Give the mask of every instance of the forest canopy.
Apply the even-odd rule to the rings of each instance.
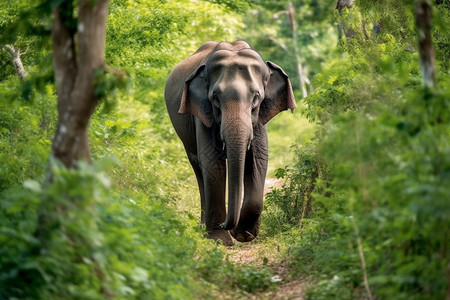
[[[94,0],[1,1],[0,7],[0,299],[233,299],[252,296],[267,298],[284,283],[302,279],[305,299],[450,299],[450,231],[450,5],[449,1],[403,0],[370,1],[334,0],[249,1],[241,0]],[[269,122],[269,178],[277,178],[281,184],[266,195],[260,235],[249,247],[265,247],[258,264],[235,263],[230,257],[230,250],[204,238],[205,228],[200,222],[200,202],[194,175],[167,114],[163,92],[167,76],[175,65],[209,40],[230,41],[245,40],[266,60],[278,63],[290,77],[299,109],[292,114],[284,112]],[[72,138],[83,141],[68,164],[58,156],[58,133],[83,126]],[[66,43],[71,44],[73,57],[57,56]],[[101,33],[91,39],[82,33],[91,28]],[[78,112],[82,117],[64,124],[64,115],[75,116]],[[65,93],[63,79],[73,82]],[[77,104],[89,103],[77,111]]]

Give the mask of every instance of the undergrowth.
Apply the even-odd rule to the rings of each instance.
[[[156,130],[144,119],[146,107],[140,103],[122,107],[121,112],[113,111],[106,114],[98,110],[91,123],[91,138],[94,161],[92,166],[80,162],[77,170],[68,170],[57,164],[51,166],[52,180],[49,184],[45,178],[55,115],[54,98],[35,93],[30,100],[19,99],[2,102],[0,130],[1,159],[0,226],[0,299],[9,299],[215,299],[211,291],[232,290],[235,294],[273,289],[276,284],[269,269],[251,265],[239,266],[229,260],[222,246],[204,238],[204,229],[199,223],[197,193],[189,187],[194,181],[187,162],[173,132],[163,122]]]
[[[310,143],[295,146],[295,164],[275,171],[277,175],[285,180],[284,187],[269,193],[265,212],[267,232],[272,235],[283,234],[291,245],[286,252],[293,272],[300,276],[310,276],[314,283],[307,293],[307,299],[442,299],[448,296],[448,285],[450,206],[448,199],[450,176],[450,89],[450,78],[445,71],[437,74],[437,87],[432,91],[421,86],[417,54],[403,50],[411,41],[400,40],[406,36],[393,32],[379,35],[369,40],[360,37],[341,40],[342,54],[340,58],[327,63],[327,67],[315,78],[316,92],[305,100],[308,106],[304,111],[305,116],[319,125],[315,138]],[[438,56],[438,60],[448,61],[448,57]],[[348,13],[360,14],[358,9]]]

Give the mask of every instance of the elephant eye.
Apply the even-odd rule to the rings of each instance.
[[[253,100],[252,105],[252,109],[256,108],[257,107],[259,103],[260,94],[261,93],[257,92],[254,97]]]
[[[215,92],[213,94],[212,100],[213,104],[216,108],[220,108],[220,102],[219,98]]]

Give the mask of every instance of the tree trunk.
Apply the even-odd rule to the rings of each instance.
[[[108,12],[108,0],[78,0],[77,17],[74,16],[74,1],[66,0],[55,6],[52,12],[54,18],[51,37],[53,45],[53,64],[57,97],[57,103],[58,119],[56,132],[53,142],[50,162],[58,159],[66,168],[75,168],[78,160],[90,161],[90,153],[88,135],[88,124],[98,100],[94,92],[94,73],[96,69],[104,70],[104,63],[106,24],[106,19]],[[36,234],[40,241],[41,250],[52,246],[52,233],[64,226],[55,215],[64,214],[69,215],[68,208],[76,210],[78,199],[72,195],[63,195],[59,196],[74,205],[67,206],[67,202],[53,203],[51,198],[42,200],[39,216],[39,220]],[[106,273],[92,253],[90,259],[94,265],[94,272],[101,283],[100,289],[105,298],[114,297],[106,282]],[[75,232],[68,236],[68,243],[89,243],[91,242],[79,233]],[[81,207],[80,209],[91,209],[94,198],[83,200],[90,201],[90,205]],[[53,181],[50,167],[47,176],[47,181]],[[81,255],[74,260],[82,261]]]
[[[3,48],[6,50],[10,58],[11,59],[17,74],[20,80],[22,80],[26,78],[27,74],[24,68],[20,57],[21,57],[22,54],[19,49],[17,49],[12,45],[5,45]]]
[[[90,162],[90,150],[88,136],[88,123],[98,101],[94,93],[94,70],[104,68],[105,37],[106,31],[106,19],[108,12],[108,0],[91,1],[87,0],[78,0],[78,17],[77,28],[72,28],[69,24],[73,24],[74,18],[72,14],[73,9],[71,1],[65,1],[53,9],[54,21],[52,31],[53,53],[53,63],[58,100],[58,120],[56,133],[53,142],[51,158],[61,161],[68,168],[74,167],[76,161],[82,159]],[[75,35],[77,39],[77,47],[75,47]]]
[[[346,27],[342,22],[338,22],[338,39],[341,40],[342,38],[342,34],[343,32],[346,38],[350,38],[355,36],[355,31],[351,28]],[[342,13],[342,9],[346,8],[350,10],[353,6],[354,4],[354,0],[337,0],[336,7],[335,9],[337,9],[340,16]]]
[[[422,76],[423,83],[426,88],[434,88],[435,84],[435,55],[433,46],[432,41],[431,29],[432,17],[432,9],[431,5],[429,1],[423,0],[415,0],[415,16],[418,39],[419,56],[420,68]]]
[[[336,7],[336,8],[340,14],[343,8],[344,9],[346,7],[349,9],[353,6],[354,2],[354,0],[337,0]]]
[[[300,59],[299,51],[298,47],[297,26],[297,24],[295,18],[295,11],[291,1],[289,1],[288,4],[288,15],[291,25],[292,34],[294,47],[297,70],[299,78],[299,84],[302,91],[302,98],[306,98],[307,96],[307,92],[305,84],[305,78],[302,65]]]

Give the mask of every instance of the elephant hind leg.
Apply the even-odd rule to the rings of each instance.
[[[197,156],[189,153],[187,153],[188,158],[191,165],[194,171],[198,185],[201,201],[201,223],[205,224],[206,222],[205,211],[206,213],[205,195],[205,191],[203,177]]]

